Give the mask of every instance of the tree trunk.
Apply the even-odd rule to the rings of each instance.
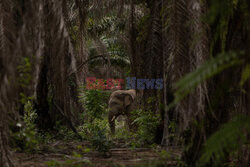
[[[14,166],[14,164],[11,152],[10,151],[8,140],[8,136],[9,136],[7,132],[8,132],[8,127],[6,126],[6,122],[3,120],[6,120],[6,113],[1,113],[0,118],[0,166],[3,167],[10,167]],[[5,111],[0,111],[3,112]]]
[[[52,122],[51,117],[49,113],[49,108],[48,95],[49,97],[48,91],[49,93],[48,84],[48,72],[49,68],[48,66],[50,63],[50,59],[48,55],[44,55],[40,67],[40,71],[38,84],[36,90],[36,96],[37,94],[35,106],[38,116],[37,123],[39,128],[44,130],[51,129],[52,129],[53,125],[55,125],[56,124]]]
[[[0,140],[0,167],[10,167],[14,166],[14,162],[10,151],[9,144],[9,126],[14,123],[15,124],[14,120],[18,114],[15,110],[15,104],[18,92],[16,92],[17,88],[15,83],[16,81],[16,68],[19,56],[20,55],[16,55],[14,51],[16,47],[16,28],[15,21],[13,18],[14,12],[13,6],[14,2],[6,0],[1,0],[0,3],[0,82]]]

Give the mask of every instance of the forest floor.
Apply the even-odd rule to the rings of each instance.
[[[151,166],[149,167],[164,166],[172,166],[177,163],[181,153],[180,149],[175,148],[169,149],[165,151],[159,147],[151,148],[135,148],[127,147],[122,141],[113,142],[113,146],[105,156],[101,155],[97,152],[90,149],[91,145],[87,142],[72,141],[70,142],[61,141],[57,141],[53,143],[40,146],[38,151],[36,151],[33,153],[26,153],[16,152],[15,155],[19,167],[40,167],[51,166],[55,167],[58,166],[69,167],[82,166],[86,167],[90,166],[103,167],[138,167],[142,166],[144,167]]]

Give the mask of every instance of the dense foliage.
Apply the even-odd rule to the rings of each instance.
[[[112,157],[112,150],[118,148],[136,150],[146,147],[155,151],[160,159],[160,166],[249,166],[250,160],[249,141],[250,123],[250,63],[250,21],[250,1],[244,0],[188,0],[80,0],[53,0],[49,1],[39,0],[32,1],[0,0],[0,163],[0,167],[20,166],[20,161],[15,160],[15,154],[22,153],[26,155],[40,153],[46,151],[51,152],[61,142],[70,142],[79,151],[68,153],[66,162],[48,161],[47,166],[70,166],[93,165],[91,161],[83,156],[96,153],[101,157],[108,158]],[[111,93],[117,89],[87,89],[86,77],[94,77],[103,79],[106,84],[107,79],[125,79],[131,77],[150,79],[163,79],[163,89],[142,89],[136,90],[136,98],[131,97],[135,102],[136,108],[126,113],[128,106],[124,103],[119,108],[123,114],[118,117],[109,118]],[[116,133],[112,135],[110,121],[115,121]],[[120,96],[117,100],[124,101],[126,96]],[[175,148],[178,154],[172,153],[170,148]]]

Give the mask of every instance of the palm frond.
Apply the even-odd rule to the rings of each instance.
[[[104,17],[98,22],[97,22],[93,19],[90,18],[88,21],[88,33],[92,35],[93,36],[100,36],[104,34],[104,33],[109,31],[111,30],[114,23],[114,19],[113,21],[111,17]]]
[[[243,54],[242,53],[230,52],[226,53],[222,53],[218,55],[218,56],[207,61],[197,69],[195,71],[188,74],[178,81],[174,86],[176,90],[175,94],[175,98],[174,102],[169,105],[168,108],[169,109],[175,106],[176,105],[190,93],[194,90],[196,86],[200,84],[204,81],[219,73],[228,68],[232,66],[242,64],[242,60],[238,57]]]
[[[204,152],[201,157],[199,161],[200,165],[203,166],[211,161],[213,166],[218,166],[222,162],[225,160],[226,154],[237,149],[247,141],[247,139],[246,134],[250,132],[250,117],[248,116],[235,116],[237,117],[225,124],[208,139],[203,150]]]
[[[110,59],[112,66],[117,67],[122,67],[120,68],[129,67],[130,63],[129,59],[125,57],[116,56],[112,56]],[[108,59],[102,56],[98,56],[100,57],[97,57],[93,59],[92,58],[89,62],[90,66],[96,66],[106,64],[108,63],[107,60]]]

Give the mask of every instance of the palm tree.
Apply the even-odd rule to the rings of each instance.
[[[58,113],[64,117],[72,129],[76,132],[73,125],[76,117],[72,109],[78,107],[76,96],[77,83],[76,66],[75,54],[68,31],[65,20],[65,15],[62,8],[68,5],[56,0],[48,2],[38,0],[34,2],[28,1],[17,3],[11,0],[4,0],[0,2],[0,25],[1,29],[0,40],[0,59],[1,79],[5,82],[1,82],[1,97],[0,101],[1,105],[0,128],[0,166],[14,166],[8,146],[8,128],[10,124],[15,124],[15,118],[18,114],[15,109],[19,107],[19,92],[29,96],[35,95],[35,101],[37,110],[39,127],[43,129],[49,127],[53,126],[52,116]],[[19,89],[18,82],[19,72],[16,68],[24,57],[28,58],[31,62],[33,70],[31,75],[35,86],[31,86],[29,92]],[[53,96],[53,103],[56,113],[49,113],[48,97]]]
[[[13,7],[15,1],[5,0],[0,2],[0,62],[0,80],[1,78],[0,88],[0,121],[0,166],[6,167],[13,166],[14,162],[12,158],[9,146],[9,125],[14,122],[17,117],[17,112],[15,111],[15,107],[17,95],[17,87],[16,83],[17,75],[16,67],[18,63],[19,57],[18,52],[14,49],[18,46],[17,35],[16,37],[17,31],[16,21],[14,18],[14,14],[17,9]]]
[[[247,15],[243,14],[244,9],[248,8],[246,2],[236,3],[225,1],[213,1],[209,6],[204,2],[193,0],[186,4],[181,1],[168,1],[166,4],[167,8],[166,13],[167,20],[166,39],[171,38],[165,42],[169,44],[166,51],[166,58],[165,63],[167,68],[165,73],[167,77],[164,81],[171,86],[164,87],[169,89],[165,91],[166,93],[175,91],[175,96],[172,100],[171,95],[166,97],[168,109],[172,109],[165,114],[165,126],[163,144],[169,144],[167,136],[169,132],[168,125],[169,121],[176,121],[178,128],[177,137],[179,137],[186,131],[189,135],[185,137],[191,145],[183,154],[183,158],[188,165],[195,165],[200,154],[203,144],[206,143],[207,137],[211,135],[219,126],[232,118],[230,114],[232,110],[236,109],[240,112],[245,111],[246,103],[239,105],[238,99],[242,98],[239,94],[238,89],[239,73],[241,69],[236,68],[228,70],[206,82],[206,79],[211,77],[227,67],[231,67],[237,61],[234,57],[239,54],[238,49],[240,48],[247,52],[245,45],[248,41],[245,35],[248,30],[243,28],[249,23],[242,21],[247,19]],[[207,145],[207,150],[215,156],[206,157],[207,162],[212,159],[217,163],[220,152],[211,151]],[[210,23],[210,29],[205,28],[208,27],[203,21],[204,15],[208,13],[207,23]],[[206,61],[209,57],[209,50],[212,58],[210,61]],[[208,39],[207,32],[213,35]],[[181,25],[179,20],[184,19]],[[222,131],[226,137],[227,132]],[[214,150],[221,150],[225,148],[220,148]],[[245,94],[243,99],[249,95]],[[184,52],[186,47],[188,52]],[[244,60],[249,60],[245,56]],[[184,7],[188,6],[188,10]],[[233,54],[230,50],[234,50]],[[184,77],[189,72],[191,73]],[[174,83],[180,79],[176,84]],[[229,92],[228,90],[235,90]]]

